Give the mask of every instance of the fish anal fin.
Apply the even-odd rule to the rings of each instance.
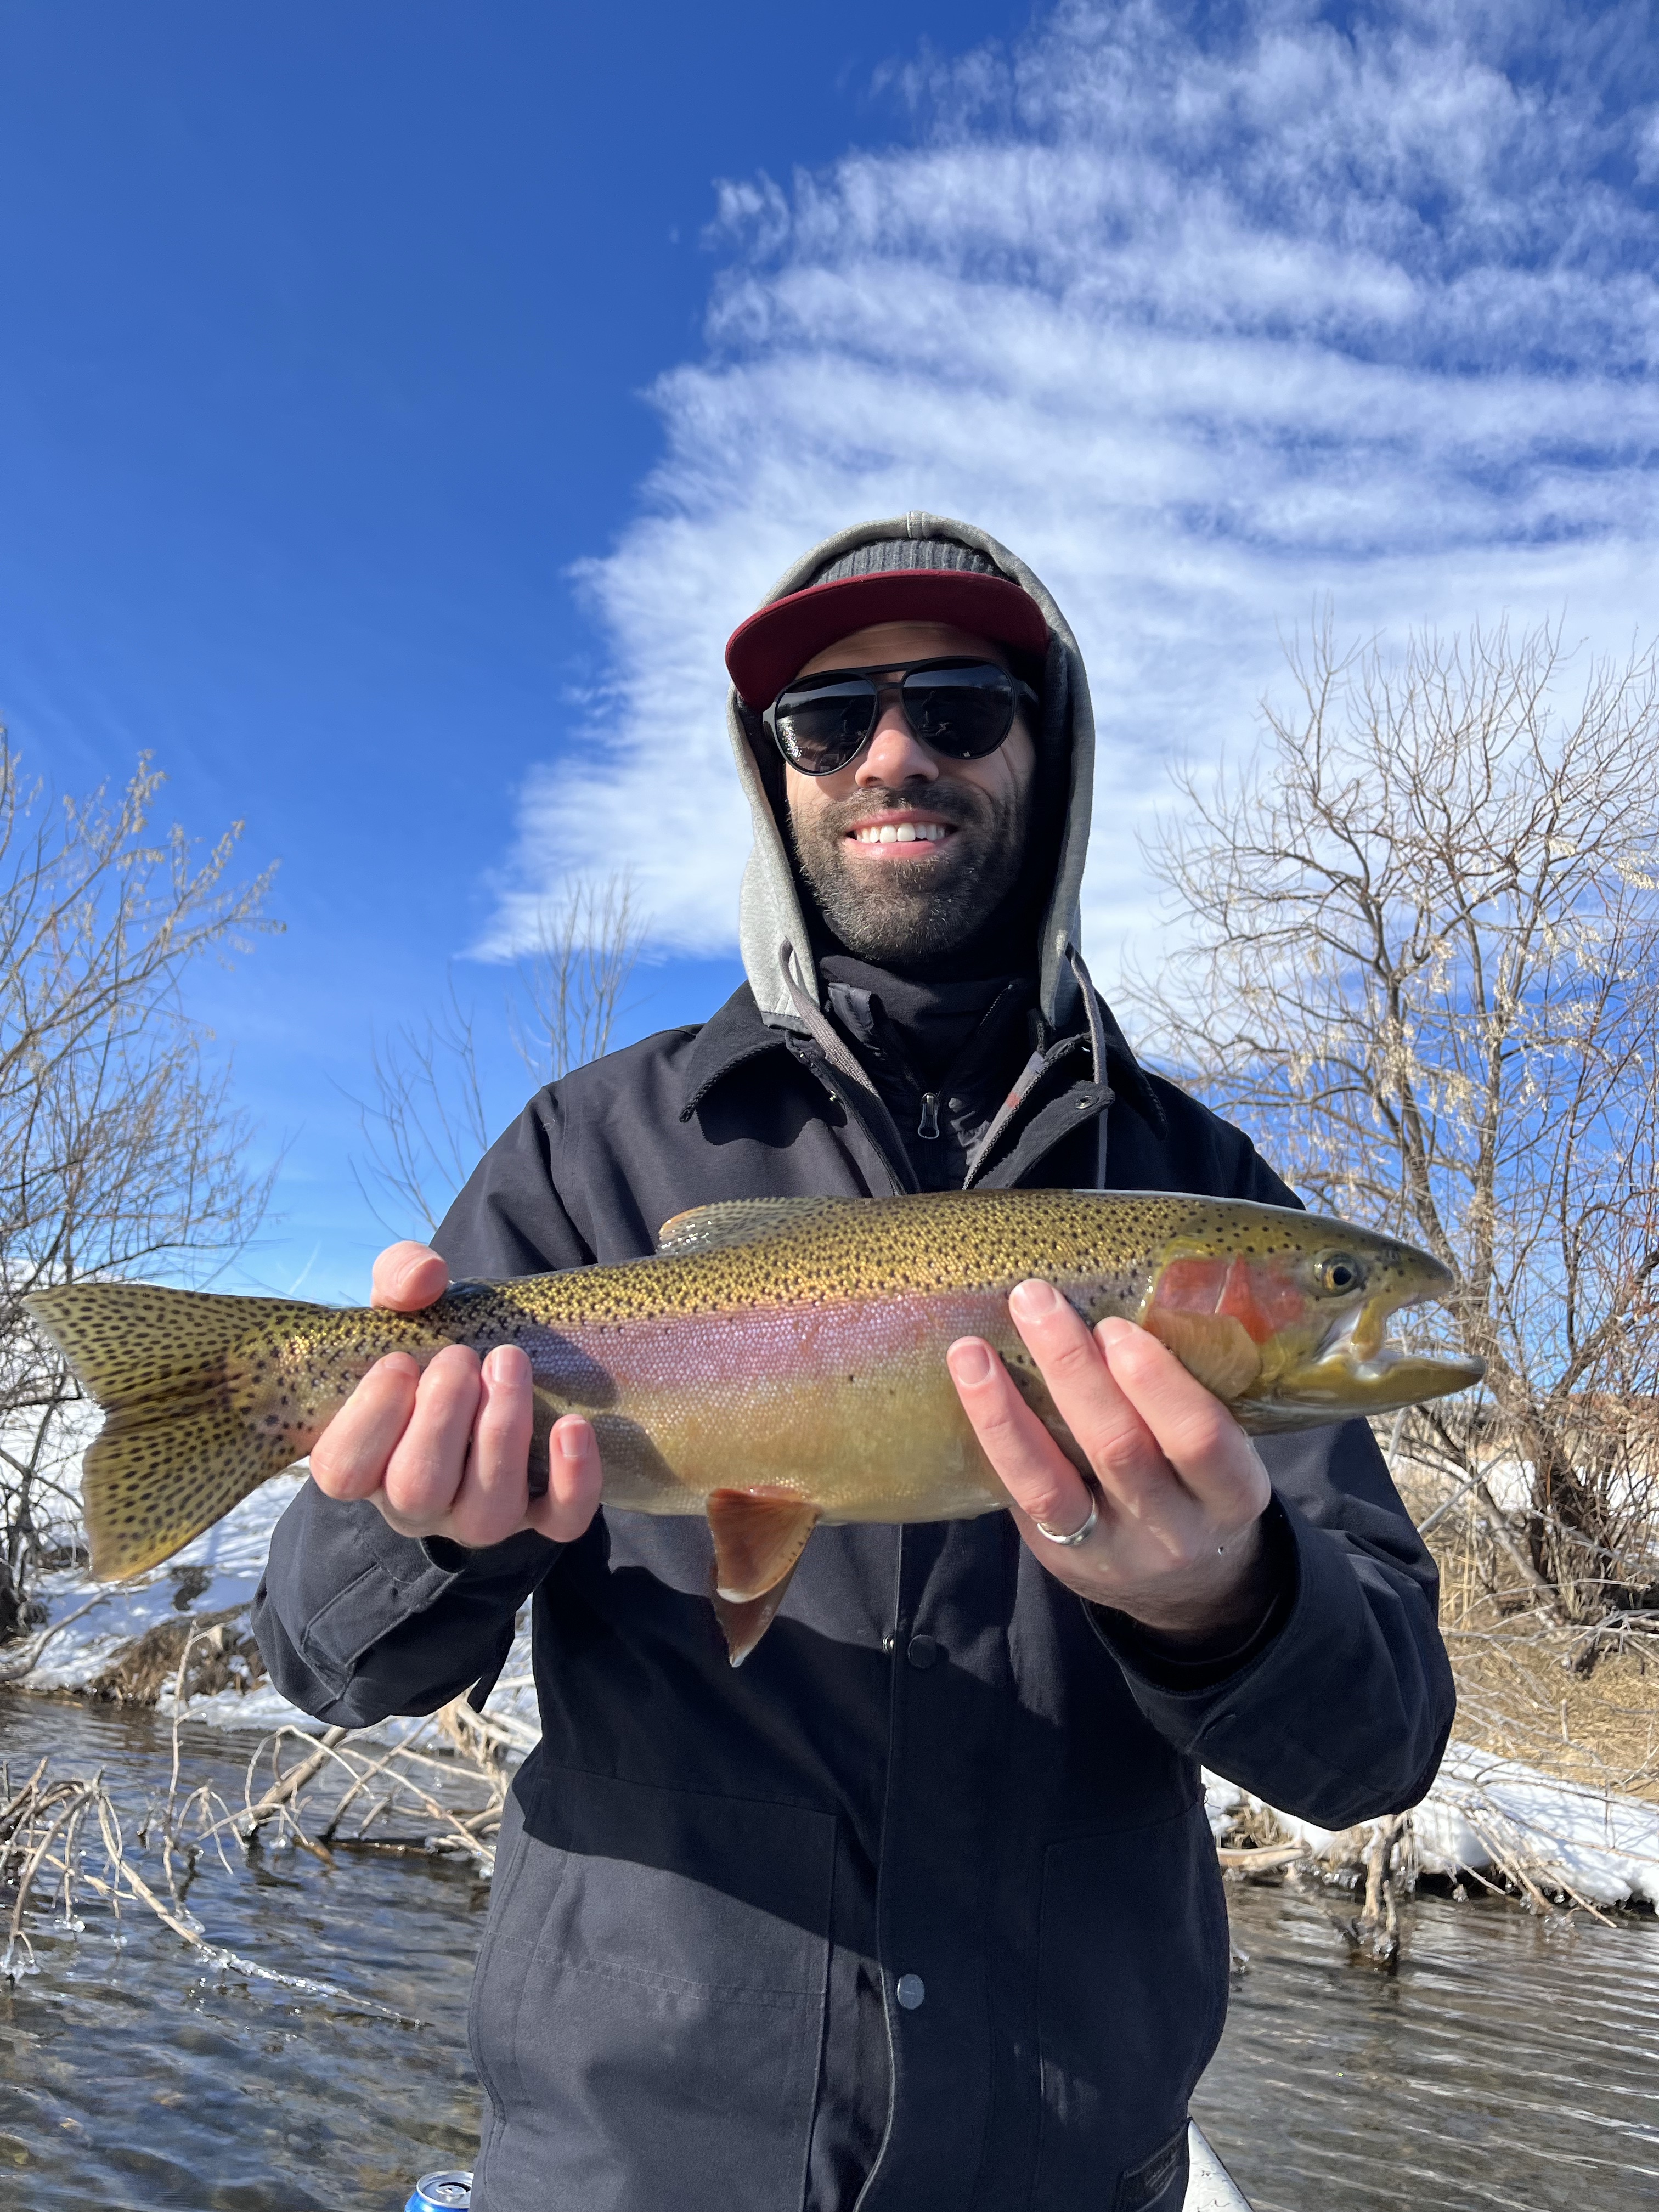
[[[1260,1378],[1262,1365],[1261,1352],[1243,1323],[1236,1316],[1206,1315],[1154,1305],[1146,1315],[1144,1326],[1170,1349],[1193,1376],[1224,1402],[1234,1400]]]
[[[739,1605],[759,1598],[787,1580],[821,1515],[818,1508],[790,1492],[759,1488],[715,1490],[707,1500],[707,1514],[714,1548],[715,1590],[719,1598]]]
[[[781,1230],[839,1202],[815,1196],[722,1200],[685,1210],[663,1224],[658,1234],[658,1256],[676,1256],[748,1243],[771,1231]]]
[[[779,1610],[794,1572],[793,1565],[770,1589],[749,1601],[732,1601],[716,1591],[713,1599],[714,1608],[726,1639],[731,1667],[740,1667],[755,1649]]]

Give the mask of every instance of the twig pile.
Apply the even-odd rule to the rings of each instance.
[[[179,1727],[185,1712],[193,1636],[180,1654],[175,1683],[171,1767],[166,1796],[147,1808],[130,1838],[104,1775],[53,1776],[45,1759],[19,1784],[0,1765],[0,1910],[7,1914],[0,1977],[12,1981],[40,1971],[28,1928],[49,1911],[57,1931],[82,1933],[76,1900],[96,1898],[119,1920],[123,1906],[141,1905],[214,1966],[365,2010],[386,2010],[331,1984],[279,1972],[210,1942],[186,1902],[203,1854],[212,1852],[228,1874],[266,1848],[299,1848],[331,1867],[341,1850],[454,1856],[489,1874],[513,1758],[534,1741],[534,1732],[507,1717],[475,1715],[462,1700],[416,1724],[399,1742],[357,1744],[339,1727],[315,1737],[287,1725],[263,1738],[246,1763],[240,1806],[232,1806],[209,1784],[182,1791]]]

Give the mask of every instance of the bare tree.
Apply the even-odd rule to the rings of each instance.
[[[489,1093],[477,1012],[459,999],[452,975],[440,1014],[400,1028],[374,1049],[373,1099],[357,1103],[368,1155],[356,1169],[360,1185],[386,1225],[398,1233],[434,1231],[492,1139]],[[501,1025],[537,1085],[544,1085],[607,1051],[642,942],[642,925],[630,880],[619,874],[599,883],[577,878],[544,911],[536,944],[514,966]]]
[[[1651,653],[1592,666],[1571,693],[1559,629],[1413,638],[1402,653],[1336,648],[1328,623],[1291,661],[1298,697],[1292,713],[1266,706],[1267,740],[1252,763],[1208,787],[1192,774],[1149,856],[1188,922],[1188,945],[1132,987],[1158,1048],[1222,1109],[1252,1127],[1292,1182],[1317,1203],[1420,1242],[1455,1271],[1454,1314],[1464,1345],[1489,1363],[1483,1407],[1431,1409],[1413,1419],[1413,1449],[1482,1497],[1508,1552],[1546,1610],[1581,1622],[1655,1603],[1659,1385],[1659,685]],[[1486,1478],[1505,1455],[1528,1471],[1531,1507],[1518,1534],[1498,1511]]]
[[[0,1639],[18,1628],[31,1577],[52,1531],[74,1517],[64,1462],[76,1390],[61,1360],[29,1322],[21,1300],[34,1287],[86,1276],[168,1273],[192,1278],[243,1244],[261,1214],[269,1185],[246,1165],[246,1123],[229,1104],[228,1068],[207,1052],[208,1032],[188,1014],[180,991],[186,972],[204,957],[240,950],[256,928],[271,872],[240,884],[229,879],[240,823],[202,854],[179,828],[157,832],[149,817],[162,778],[146,758],[121,793],[56,800],[23,776],[16,753],[0,732]]]

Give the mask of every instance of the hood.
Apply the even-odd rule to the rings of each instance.
[[[951,539],[978,550],[1037,603],[1051,633],[1043,690],[1042,749],[1068,759],[1066,799],[1054,882],[1043,909],[1037,945],[1039,997],[1042,1015],[1054,1028],[1066,1028],[1076,1008],[1079,986],[1066,956],[1069,947],[1080,952],[1079,897],[1089,835],[1094,763],[1094,728],[1086,676],[1074,636],[1054,599],[1035,573],[996,539],[975,526],[921,512],[851,526],[827,538],[790,566],[760,604],[766,605],[806,587],[823,568],[866,544],[896,538]],[[732,690],[727,698],[728,730],[740,781],[750,803],[753,836],[740,896],[740,950],[745,970],[763,1021],[781,1027],[799,1024],[781,955],[783,944],[793,947],[797,974],[811,1000],[822,1003],[822,989],[786,835],[775,813],[756,748],[769,744],[757,718]]]

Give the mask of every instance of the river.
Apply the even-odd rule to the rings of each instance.
[[[356,2003],[307,1996],[210,1966],[141,1909],[127,1908],[118,1945],[105,1912],[88,1908],[82,1935],[36,1937],[41,1972],[0,1993],[0,2202],[21,2212],[149,2212],[161,2206],[252,2212],[393,2212],[416,2172],[471,2163],[477,2104],[463,2031],[466,1987],[488,1891],[468,1870],[419,1858],[343,1857],[332,1870],[291,1851],[228,1874],[206,1863],[189,1902],[215,1943],[277,1971],[338,1984]],[[1542,1922],[1511,1905],[1420,1899],[1407,1911],[1405,1954],[1397,1978],[1350,1966],[1337,1923],[1343,1900],[1316,1893],[1243,1887],[1229,1890],[1240,1970],[1226,2037],[1196,2100],[1196,2114],[1261,2211],[1632,2212],[1659,2203],[1659,1928],[1651,1920]],[[151,1715],[50,1699],[0,1698],[0,1750],[14,1776],[50,1751],[65,1772],[100,1769],[132,1817],[166,1783],[171,1737]],[[185,1786],[209,1780],[237,1802],[245,1752],[213,1731],[185,1730]]]

